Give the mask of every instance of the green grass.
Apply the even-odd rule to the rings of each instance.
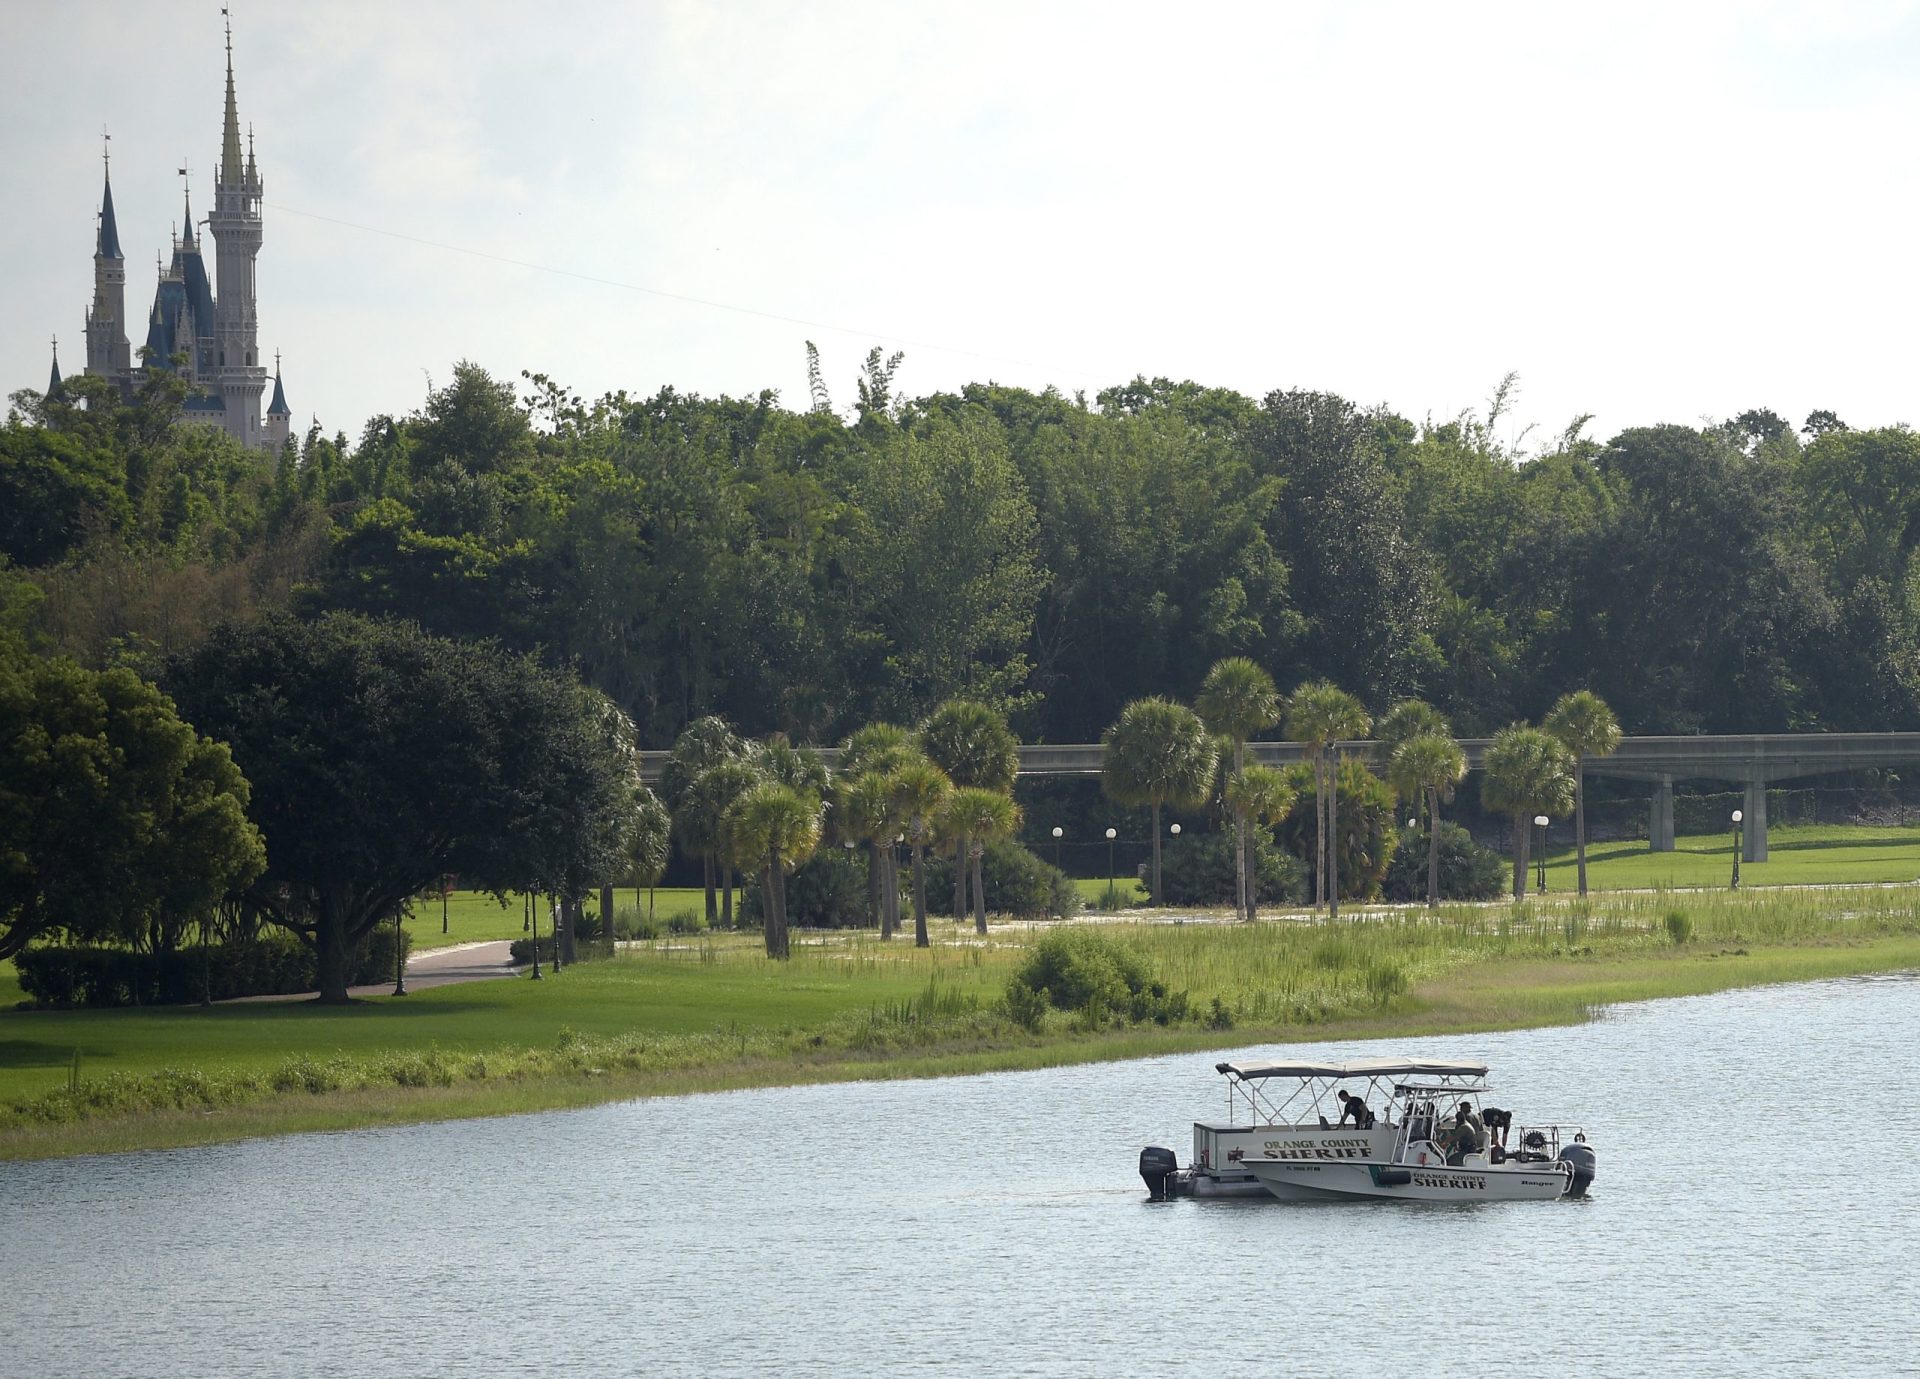
[[[1512,906],[1357,909],[1336,924],[1293,913],[1259,923],[1104,920],[1102,930],[1139,950],[1157,975],[1215,1022],[1092,1028],[1062,1012],[1032,1036],[998,1016],[998,995],[1043,925],[1000,927],[983,943],[967,927],[936,919],[929,951],[863,933],[803,934],[790,963],[767,963],[753,935],[719,935],[650,945],[534,983],[524,978],[446,987],[329,1010],[304,1003],[169,1009],[0,1013],[0,1157],[195,1143],[251,1134],[515,1111],[634,1095],[856,1077],[927,1076],[1289,1039],[1489,1029],[1580,1020],[1599,1004],[1759,983],[1920,965],[1920,889],[1643,893]],[[1683,909],[1692,942],[1674,944],[1665,917]],[[75,1049],[81,1050],[81,1096],[64,1095]]]
[[[448,897],[445,918],[448,932],[442,934],[442,906],[438,897],[431,896],[415,900],[412,914],[403,922],[417,951],[473,942],[519,939],[525,935],[521,895],[511,895],[506,905],[481,892],[456,890]],[[662,920],[681,909],[704,913],[703,892],[698,888],[657,888],[652,895],[656,913]],[[634,902],[634,890],[622,886],[615,891],[616,908],[630,908]],[[543,934],[549,925],[547,902],[536,896],[537,918]],[[648,902],[648,891],[638,892],[643,912]]]
[[[1110,890],[1117,903],[1116,908],[1127,908],[1147,904],[1150,895],[1145,885],[1134,876],[1119,876],[1110,882],[1109,878],[1073,878],[1073,883],[1087,911],[1101,910]]]
[[[1898,883],[1920,881],[1920,827],[1883,826],[1805,825],[1769,829],[1769,861],[1741,864],[1742,886],[1767,886]],[[1725,834],[1676,838],[1676,851],[1652,854],[1644,841],[1590,844],[1588,851],[1589,888],[1604,890],[1728,886],[1732,875],[1732,827]],[[1548,855],[1549,891],[1573,890],[1577,881],[1574,850],[1554,848]]]

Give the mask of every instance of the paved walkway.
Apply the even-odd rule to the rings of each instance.
[[[411,955],[406,967],[405,979],[408,992],[449,984],[515,976],[524,969],[512,965],[508,940],[464,944],[420,951]],[[391,995],[394,984],[389,980],[384,982],[350,987],[349,994],[355,998]],[[315,993],[306,993],[235,998],[235,1002],[311,1001]]]

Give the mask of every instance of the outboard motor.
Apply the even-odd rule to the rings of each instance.
[[[1559,1155],[1559,1161],[1567,1164],[1571,1170],[1571,1176],[1566,1195],[1574,1197],[1584,1196],[1595,1177],[1596,1169],[1596,1157],[1591,1147],[1583,1141],[1576,1141],[1563,1148]]]
[[[1164,1200],[1168,1195],[1168,1184],[1178,1167],[1177,1155],[1171,1149],[1149,1146],[1140,1151],[1139,1171],[1153,1200]]]

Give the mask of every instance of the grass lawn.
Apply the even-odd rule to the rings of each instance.
[[[1741,863],[1742,886],[1901,883],[1920,881],[1920,827],[1809,825],[1770,829],[1768,862]],[[1733,842],[1731,826],[1726,834],[1677,838],[1675,852],[1650,854],[1644,841],[1594,844],[1588,849],[1589,889],[1727,887],[1731,878]],[[1572,848],[1550,850],[1548,860],[1548,890],[1567,891],[1577,885],[1576,860]]]
[[[447,933],[442,933],[442,906],[437,896],[415,900],[413,913],[404,923],[417,951],[471,942],[518,939],[525,936],[522,896],[514,894],[505,905],[482,892],[454,890],[447,899],[445,918]],[[662,920],[678,911],[704,912],[703,892],[698,888],[657,888],[652,895],[656,915]],[[621,886],[615,890],[616,910],[633,907],[634,891]],[[537,917],[542,934],[549,929],[547,902],[536,896]],[[648,891],[639,892],[640,908],[646,910]]]

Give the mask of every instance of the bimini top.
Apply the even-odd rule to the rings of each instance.
[[[1406,1075],[1423,1076],[1484,1078],[1489,1071],[1485,1064],[1435,1060],[1364,1059],[1340,1063],[1282,1062],[1238,1064],[1223,1062],[1216,1065],[1217,1072],[1246,1081],[1275,1077],[1336,1079],[1385,1077]]]

